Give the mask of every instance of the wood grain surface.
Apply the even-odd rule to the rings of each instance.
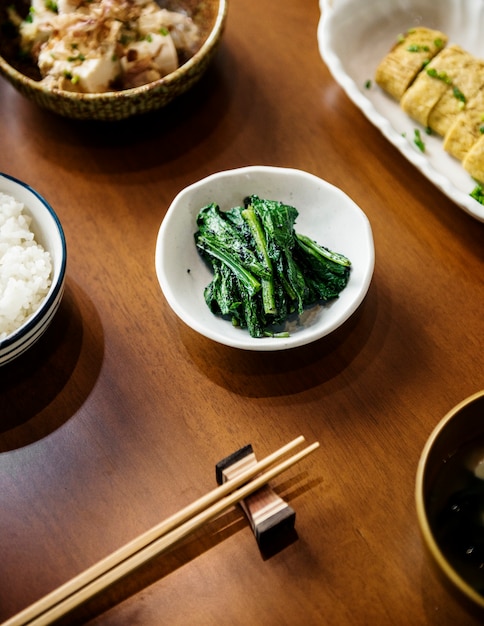
[[[425,553],[417,524],[414,501],[415,474],[420,453],[434,426],[454,405],[483,387],[483,225],[462,211],[413,168],[362,115],[333,80],[318,53],[316,34],[319,13],[318,0],[233,0],[223,43],[207,74],[193,90],[161,112],[119,123],[101,124],[69,121],[35,107],[0,78],[0,170],[27,182],[45,196],[62,219],[68,246],[66,294],[55,320],[39,344],[18,361],[0,370],[0,622],[216,486],[214,463],[250,442],[259,459],[301,434],[322,447],[271,485],[296,511],[297,540],[269,558],[263,558],[242,510],[236,507],[71,614],[63,623],[103,626],[335,625],[474,625],[483,621],[446,586]],[[249,353],[218,345],[188,329],[169,308],[155,278],[154,253],[157,231],[171,201],[183,187],[215,171],[252,164],[288,166],[307,170],[342,188],[368,215],[375,239],[376,265],[368,295],[356,314],[333,334],[309,346],[282,353]]]

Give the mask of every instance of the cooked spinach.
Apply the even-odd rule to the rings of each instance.
[[[247,329],[252,337],[277,336],[288,336],[287,330],[278,332],[277,327],[283,325],[291,315],[300,315],[309,307],[335,299],[348,283],[352,264],[348,258],[317,243],[310,238],[295,231],[295,223],[299,213],[296,208],[279,201],[264,199],[252,194],[244,200],[243,205],[223,212],[215,202],[203,207],[198,213],[195,240],[198,251],[213,271],[213,278],[204,291],[204,298],[211,311],[231,320],[233,324]]]

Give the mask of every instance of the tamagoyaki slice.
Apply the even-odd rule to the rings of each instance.
[[[404,112],[425,127],[429,127],[429,119],[431,112],[446,91],[452,88],[454,82],[469,63],[470,55],[459,46],[454,44],[445,48],[438,54],[431,61],[419,74],[414,82],[404,94],[400,103]]]
[[[478,93],[479,89],[484,86],[484,61],[476,58],[471,55],[466,53],[462,59],[462,67],[455,79],[431,111],[428,120],[428,126],[438,134],[444,137],[454,122],[457,116],[467,107],[467,103]]]
[[[484,84],[479,91],[467,102],[465,107],[455,118],[452,124],[446,133],[443,146],[445,151],[459,160],[462,161],[473,145],[483,133],[484,125]]]
[[[465,157],[462,163],[464,168],[475,180],[481,184],[484,184],[484,133],[472,146]]]
[[[424,27],[416,27],[408,30],[405,34],[400,36],[388,54],[382,60],[375,71],[375,82],[384,90],[399,101],[422,68],[439,52],[447,45],[448,37],[442,32]]]

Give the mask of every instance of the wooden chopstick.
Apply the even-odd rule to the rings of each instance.
[[[5,622],[2,626],[44,626],[64,615],[133,570],[170,547],[188,534],[258,489],[312,452],[320,445],[317,441],[266,471],[265,470],[302,442],[305,437],[298,437],[256,464],[240,475],[218,487],[135,539],[45,596]]]

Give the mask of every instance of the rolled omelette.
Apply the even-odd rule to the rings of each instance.
[[[418,75],[414,82],[402,96],[400,104],[405,113],[425,127],[430,127],[429,120],[432,111],[446,91],[452,91],[454,83],[462,72],[466,71],[466,68],[474,58],[459,46],[454,44],[447,47],[435,56],[425,68]]]
[[[462,163],[465,170],[477,181],[482,184],[484,183],[484,134],[482,134],[479,139],[475,142],[467,153]]]
[[[443,147],[450,154],[459,160],[462,161],[473,145],[483,133],[484,127],[484,86],[479,90],[471,99],[467,101],[465,108],[456,116],[445,136]]]
[[[445,136],[453,124],[457,116],[468,107],[468,104],[484,85],[484,61],[476,58],[466,52],[462,59],[462,66],[452,84],[443,94],[437,103],[430,112],[428,119],[428,126],[439,135]]]
[[[375,72],[375,82],[383,89],[397,100],[400,99],[422,69],[432,58],[446,46],[448,37],[442,32],[424,27],[416,27],[408,30],[405,34],[400,36],[395,44],[386,56],[381,61]]]

